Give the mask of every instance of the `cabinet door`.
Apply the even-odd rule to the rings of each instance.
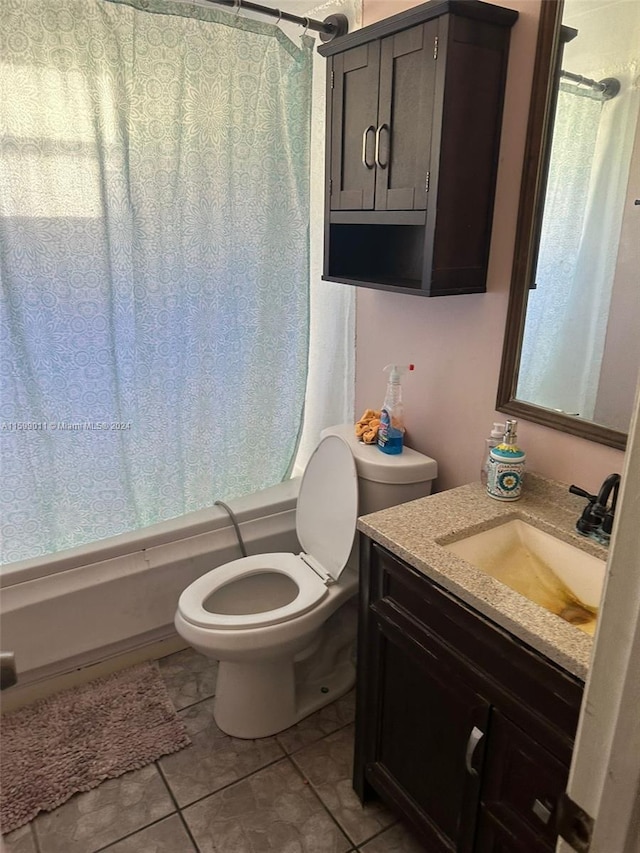
[[[382,790],[412,818],[430,850],[455,850],[463,853],[472,849],[489,707],[487,702],[466,685],[443,661],[406,634],[402,629],[381,619],[379,625],[382,633],[380,671],[379,714],[375,760],[367,765],[367,777],[377,790]]]
[[[486,813],[482,813],[479,820],[478,834],[474,848],[474,853],[546,853],[546,848],[539,845],[536,840],[528,836],[518,835],[501,824],[490,815]]]
[[[494,708],[491,719],[491,733],[487,750],[481,798],[483,812],[488,814],[492,819],[515,834],[521,840],[522,850],[554,852],[558,836],[555,827],[555,812],[559,798],[566,789],[569,771],[568,767]]]
[[[409,29],[382,40],[380,64],[380,89],[375,154],[377,164],[375,208],[385,210],[423,210],[427,208],[436,74],[435,41],[438,31],[438,19]]]
[[[337,210],[368,210],[374,208],[375,174],[374,158],[377,117],[380,42],[374,41],[338,54],[333,58],[331,104],[331,164],[330,168],[331,182],[330,208]]]

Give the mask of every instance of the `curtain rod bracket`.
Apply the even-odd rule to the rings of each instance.
[[[332,28],[327,31],[320,31],[320,40],[324,42],[330,42],[333,38],[347,34],[349,30],[349,23],[347,17],[343,14],[333,14],[324,19],[322,23],[328,28]]]

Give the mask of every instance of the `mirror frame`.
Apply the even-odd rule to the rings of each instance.
[[[627,434],[601,425],[517,399],[516,394],[529,287],[532,280],[538,255],[553,123],[561,58],[563,0],[546,0],[542,2],[539,25],[520,195],[511,282],[501,366],[495,410],[622,450],[626,448]]]

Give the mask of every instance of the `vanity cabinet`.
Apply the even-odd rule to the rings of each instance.
[[[354,787],[363,802],[377,795],[410,821],[428,851],[481,851],[485,853],[541,853],[555,850],[554,809],[566,783],[583,690],[582,681],[568,674],[368,538],[362,537]]]
[[[428,296],[485,291],[510,30],[518,13],[475,0],[434,0],[319,47],[328,60],[327,135],[324,279]]]

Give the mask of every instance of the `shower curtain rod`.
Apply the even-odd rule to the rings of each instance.
[[[605,78],[599,81],[576,74],[562,70],[560,73],[561,78],[566,79],[573,83],[587,87],[600,96],[600,100],[608,100],[616,96],[620,90],[620,81],[616,78]]]
[[[321,21],[306,17],[301,17],[281,10],[251,2],[247,0],[205,0],[214,4],[233,8],[239,12],[242,8],[270,17],[276,17],[278,23],[282,20],[302,26],[306,29],[318,32],[322,41],[326,42],[331,41],[334,37],[346,34],[348,30],[348,20],[346,16],[341,14],[333,14]]]

